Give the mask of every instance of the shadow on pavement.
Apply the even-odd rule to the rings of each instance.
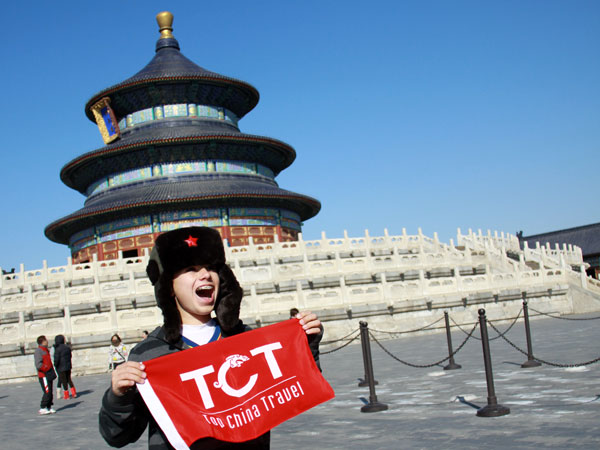
[[[72,402],[66,405],[56,409],[57,412],[73,408],[84,402],[78,401],[75,402]]]
[[[510,361],[504,361],[501,363],[505,364],[518,366],[520,367],[522,363],[518,363]]]
[[[93,393],[94,391],[95,390],[88,389],[87,390],[79,391],[77,393],[77,397],[88,395]]]
[[[598,401],[600,399],[600,395],[595,395],[595,397],[591,399],[586,401],[582,401],[574,403],[566,403],[568,402],[553,404],[545,404],[519,405],[520,410],[521,409],[533,408],[548,407],[556,408],[560,407],[580,406]]]
[[[478,410],[482,408],[481,407],[475,404],[468,401],[462,396],[457,396],[456,399],[460,402],[464,404],[472,407]]]

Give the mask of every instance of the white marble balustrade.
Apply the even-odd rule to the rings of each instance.
[[[600,283],[570,269],[572,265],[583,264],[580,250],[571,246],[550,248],[542,246],[521,251],[516,236],[503,233],[469,233],[464,235],[458,230],[456,245],[441,243],[435,233],[433,239],[424,235],[419,228],[417,235],[408,235],[404,229],[400,235],[371,236],[367,231],[364,236],[355,237],[329,238],[323,233],[319,240],[289,242],[231,247],[226,246],[227,258],[246,292],[241,316],[259,321],[266,316],[284,313],[293,307],[320,310],[334,310],[351,311],[354,306],[375,304],[398,305],[422,304],[431,298],[452,296],[463,297],[473,293],[574,283],[600,293]],[[3,344],[22,346],[33,341],[40,334],[64,334],[75,341],[95,335],[133,332],[160,323],[161,316],[153,301],[154,291],[145,273],[148,254],[139,257],[75,264],[68,260],[66,266],[50,267],[44,262],[41,269],[27,270],[21,264],[19,272],[0,277],[0,334]],[[539,262],[540,270],[532,270],[524,261]],[[507,257],[508,250],[519,255],[520,262]]]

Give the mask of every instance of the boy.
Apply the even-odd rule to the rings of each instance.
[[[43,393],[38,414],[43,415],[57,413],[53,408],[52,410],[53,398],[53,393],[52,382],[57,377],[53,367],[48,346],[48,342],[45,336],[41,335],[37,339],[38,348],[34,351],[34,361],[35,367],[38,373],[38,377]]]
[[[166,232],[157,238],[147,268],[147,273],[154,287],[156,300],[163,313],[164,324],[151,332],[149,336],[131,351],[129,361],[115,369],[111,378],[111,386],[104,395],[100,412],[100,432],[109,445],[120,447],[137,440],[148,425],[149,429],[148,446],[153,449],[167,449],[172,448],[148,410],[135,386],[136,383],[143,383],[146,376],[143,361],[190,348],[241,333],[249,329],[239,319],[239,311],[243,292],[232,271],[225,263],[225,253],[219,232],[211,228],[201,227],[191,227]],[[193,449],[270,449],[270,432],[255,439],[241,443],[224,442],[211,438],[203,438],[193,444]],[[304,312],[297,315],[307,335],[313,356],[318,363],[318,345],[322,335],[320,322],[314,313]],[[216,318],[210,316],[214,310]]]

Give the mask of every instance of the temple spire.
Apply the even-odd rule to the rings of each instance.
[[[173,31],[172,25],[173,23],[173,14],[167,11],[163,11],[156,15],[156,19],[159,26],[159,31],[161,35],[159,39],[170,39],[174,38],[172,31]]]

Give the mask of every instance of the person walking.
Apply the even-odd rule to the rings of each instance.
[[[121,338],[118,334],[114,334],[111,338],[111,344],[109,348],[109,369],[112,370],[116,369],[120,365],[126,362],[128,358],[128,351],[126,347],[122,342]]]
[[[41,335],[37,339],[38,346],[34,353],[34,364],[38,374],[38,377],[43,393],[38,414],[43,415],[57,413],[52,407],[53,403],[53,391],[52,382],[57,376],[53,366],[48,347],[48,342],[45,336]]]
[[[63,399],[69,399],[69,393],[73,399],[77,397],[77,393],[71,378],[72,362],[72,352],[70,347],[65,342],[65,337],[62,335],[55,336],[54,353],[54,365],[58,374],[59,379],[58,383],[63,389]]]

